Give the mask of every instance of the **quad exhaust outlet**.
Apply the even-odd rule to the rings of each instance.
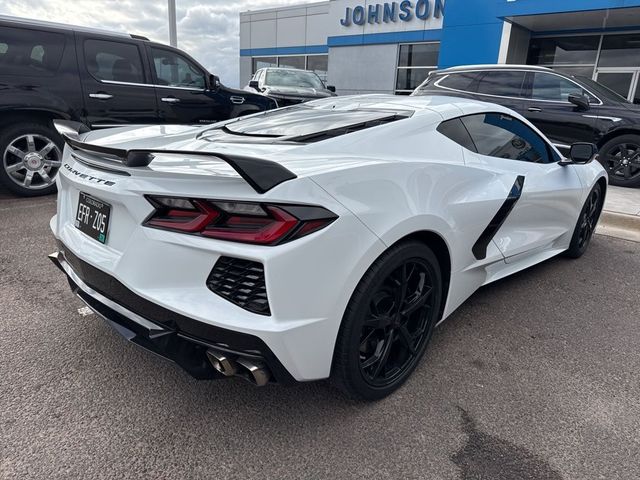
[[[238,376],[243,378],[256,386],[264,386],[271,380],[271,373],[267,366],[261,361],[243,357],[235,357],[225,352],[209,348],[206,352],[208,359],[214,369],[226,377]]]

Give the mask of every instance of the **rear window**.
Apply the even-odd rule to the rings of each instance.
[[[450,74],[437,82],[438,86],[451,89],[471,92],[475,92],[477,87],[477,82],[480,72],[463,72],[461,73],[456,73]]]
[[[127,83],[143,83],[145,81],[140,53],[137,46],[131,43],[97,40],[86,40],[84,44],[85,61],[87,69],[92,76],[98,80],[105,80],[122,82]]]
[[[221,128],[228,133],[233,134],[254,137],[288,137],[287,141],[294,141],[307,142],[318,141],[409,117],[414,112],[403,110],[361,109],[340,110],[325,108],[314,108],[306,105],[297,106],[271,111],[244,119],[240,119],[227,124]]]
[[[7,27],[0,27],[0,75],[25,76],[51,76],[57,71],[63,54],[65,43],[65,35],[61,33],[47,32],[30,29],[22,29]]]

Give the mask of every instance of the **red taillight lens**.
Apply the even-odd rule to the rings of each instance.
[[[335,214],[321,207],[298,205],[282,205],[180,198],[148,196],[148,199],[156,209],[143,225],[174,231],[196,234],[211,238],[247,243],[266,245],[273,245],[299,238],[324,228],[337,218]]]
[[[146,222],[147,225],[162,228],[164,228],[186,232],[198,232],[214,221],[220,215],[218,211],[212,208],[205,202],[199,201],[184,200],[181,202],[173,202],[168,198],[158,198],[154,203],[156,210],[155,214]]]

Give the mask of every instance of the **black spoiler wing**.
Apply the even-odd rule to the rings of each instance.
[[[278,163],[268,160],[238,155],[230,155],[211,152],[176,150],[162,150],[134,149],[128,150],[102,146],[83,142],[80,135],[90,131],[84,124],[71,121],[53,120],[54,126],[69,147],[73,150],[105,155],[129,167],[146,167],[154,160],[154,154],[174,154],[215,158],[223,161],[230,165],[257,193],[263,194],[283,182],[297,178],[295,174]]]

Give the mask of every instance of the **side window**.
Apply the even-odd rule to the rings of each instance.
[[[0,75],[43,76],[51,76],[57,71],[63,54],[65,43],[65,35],[61,33],[47,32],[29,29],[22,29],[3,27],[0,30]]]
[[[525,78],[526,72],[522,71],[489,71],[483,75],[478,84],[477,93],[486,94],[509,97],[521,97],[522,89]]]
[[[548,146],[544,139],[528,126],[519,120],[506,114],[496,113],[485,113],[466,116],[461,118],[475,145],[478,153],[488,156],[538,163],[550,163],[554,161],[550,156]]]
[[[452,118],[454,119],[447,120],[439,124],[437,128],[437,131],[463,147],[474,152],[478,152],[469,133],[460,118]]]
[[[454,73],[446,75],[445,77],[436,82],[437,86],[455,90],[471,92],[475,92],[477,88],[477,81],[480,75],[480,72],[463,72],[461,73]]]
[[[178,87],[188,87],[200,89],[205,89],[205,73],[187,59],[172,51],[156,48],[152,48],[153,61],[155,69],[157,80],[160,85],[164,85]]]
[[[532,99],[547,100],[562,102],[567,102],[569,94],[584,94],[588,96],[590,101],[594,102],[598,101],[594,97],[590,95],[574,82],[560,76],[541,72],[534,73],[532,88]]]
[[[89,73],[98,80],[102,80],[132,83],[145,83],[144,75],[140,53],[138,48],[135,44],[119,42],[98,40],[86,40],[84,43],[84,51],[86,67]]]

